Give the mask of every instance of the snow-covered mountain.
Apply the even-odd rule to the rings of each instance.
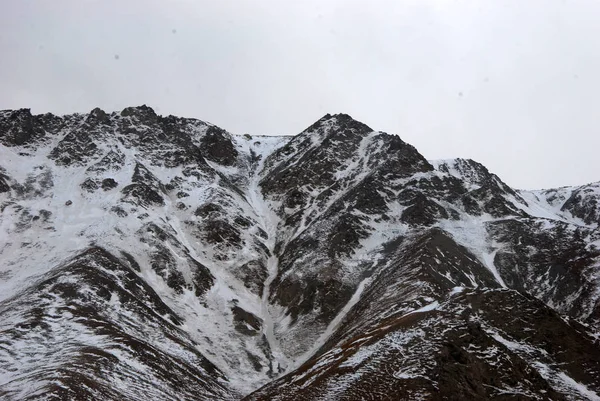
[[[600,183],[539,191],[514,190],[477,162],[462,159],[429,161],[395,135],[378,132],[344,114],[327,115],[295,137],[237,136],[204,121],[159,115],[143,105],[108,114],[99,109],[69,116],[32,115],[29,110],[0,111],[0,399],[63,399],[338,400],[369,399],[600,399]]]

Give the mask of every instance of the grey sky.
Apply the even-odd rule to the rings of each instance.
[[[0,109],[28,107],[35,113],[59,113],[86,112],[97,106],[110,111],[145,103],[161,114],[171,114],[207,120],[235,133],[266,134],[296,134],[326,113],[345,112],[378,130],[398,134],[428,158],[469,157],[481,162],[512,186],[534,188],[581,184],[599,180],[600,118],[600,3],[596,0],[478,0],[300,1],[111,1],[52,1],[4,0],[0,13]]]

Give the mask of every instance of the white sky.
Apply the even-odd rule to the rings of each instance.
[[[326,113],[345,112],[375,129],[399,135],[429,159],[463,157],[480,161],[510,185],[520,188],[540,188],[580,184],[600,180],[599,156],[600,142],[600,0],[479,0],[297,1],[226,1],[4,0],[0,9],[0,109],[31,108],[33,113],[51,112],[61,114],[88,111],[97,106],[109,112],[133,105],[147,104],[163,115],[172,114],[210,121],[234,133],[267,134],[297,134]]]

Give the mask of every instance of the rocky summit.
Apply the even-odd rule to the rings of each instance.
[[[0,399],[14,400],[600,400],[600,183],[535,191],[513,189],[475,160],[429,160],[395,135],[378,132],[344,114],[326,115],[296,136],[239,136],[204,121],[157,114],[145,105],[110,113],[95,108],[89,114],[33,115],[28,109],[0,111]]]

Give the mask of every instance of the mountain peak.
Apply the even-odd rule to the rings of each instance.
[[[143,122],[156,122],[158,117],[154,110],[151,107],[144,105],[132,107],[127,107],[120,112],[121,116],[126,117],[131,116],[136,118]]]
[[[104,122],[108,122],[109,118],[106,112],[101,109],[98,107],[96,107],[89,113],[87,119],[85,120],[89,122],[93,121]]]
[[[365,124],[357,120],[353,119],[350,115],[342,113],[332,115],[327,114],[318,120],[305,131],[315,131],[322,127],[323,127],[335,134],[343,132],[349,129],[351,129],[363,134],[374,131]]]

